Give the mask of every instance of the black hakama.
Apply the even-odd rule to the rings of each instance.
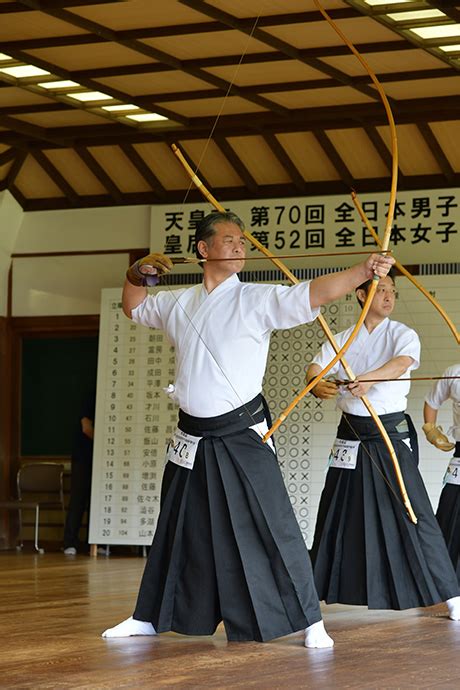
[[[447,545],[448,551],[454,567],[456,569],[457,577],[460,583],[460,485],[456,484],[446,483],[441,493],[436,516]],[[460,442],[456,442],[454,457],[460,458]]]
[[[416,526],[410,520],[403,505],[391,459],[372,418],[343,414],[337,433],[338,439],[361,440],[355,469],[329,468],[321,498],[311,555],[319,599],[328,602],[355,605],[366,605],[371,609],[403,609],[433,605],[459,594],[459,588],[443,537],[433,511],[413,454],[404,439],[409,439],[408,422],[403,412],[380,416],[395,448],[408,494],[418,521]]]
[[[152,622],[157,632],[173,631],[189,635],[211,635],[223,619],[228,640],[237,641],[257,640],[265,641],[301,630],[322,619],[309,557],[286,490],[275,454],[249,426],[266,418],[261,395],[233,412],[210,418],[195,418],[180,411],[178,428],[195,436],[202,436],[192,470],[167,462],[162,489],[162,505],[157,528],[144,573],[134,615],[135,619]]]

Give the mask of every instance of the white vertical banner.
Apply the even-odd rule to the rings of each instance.
[[[145,545],[151,543],[156,526],[160,505],[160,493],[166,445],[174,430],[177,419],[177,408],[162,390],[174,379],[175,365],[174,353],[163,332],[135,325],[121,311],[121,289],[102,290],[94,446],[89,539],[90,543]]]

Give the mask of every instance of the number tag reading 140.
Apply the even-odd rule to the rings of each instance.
[[[189,434],[177,428],[174,435],[170,440],[167,446],[166,455],[166,460],[191,470],[193,467],[198,446],[198,444],[202,437],[197,437]]]
[[[333,467],[343,469],[348,469],[352,470],[356,468],[357,458],[360,441],[358,440],[347,440],[336,438],[333,445],[329,459],[329,467]]]
[[[455,484],[460,485],[460,458],[453,457],[450,462],[446,471],[444,478],[444,484],[448,483],[451,484]]]

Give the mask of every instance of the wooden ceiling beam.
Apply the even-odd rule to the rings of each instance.
[[[270,133],[264,133],[263,138],[275,156],[287,173],[297,188],[300,194],[305,195],[308,193],[308,185],[303,176],[299,171],[292,160],[275,135]]]
[[[135,65],[123,65],[112,67],[96,67],[85,70],[79,70],[71,72],[75,81],[80,78],[98,78],[148,73],[159,73],[176,69],[166,64],[149,62]],[[184,60],[182,64],[186,67],[203,68],[237,65],[242,55],[225,55]],[[414,51],[418,48],[401,40],[371,44],[367,43],[355,45],[362,54],[382,53],[398,51]],[[312,57],[312,58],[333,57],[348,55],[350,51],[345,45],[312,48],[299,50],[300,55],[305,58]],[[287,61],[293,58],[277,51],[270,51],[246,54],[244,58],[244,65],[271,62]]]
[[[298,196],[298,191],[294,184],[280,184],[276,185],[259,185],[255,195],[245,187],[213,188],[213,194],[228,206],[230,201],[246,199],[287,198]],[[408,176],[405,181],[404,189],[408,190],[439,189],[445,188],[446,182],[444,175],[429,175]],[[68,201],[64,198],[26,199],[22,197],[21,207],[26,211],[50,210],[68,208]],[[309,193],[313,196],[322,196],[326,194],[349,194],[349,187],[340,180],[331,181],[325,180],[309,183]],[[360,194],[386,192],[391,181],[389,177],[358,180],[355,185]],[[80,196],[80,207],[89,208],[113,206],[113,198],[108,195]],[[152,204],[151,192],[122,194],[121,205],[137,205]],[[188,189],[182,189],[169,192],[161,203],[176,204],[182,204]],[[191,189],[186,200],[198,203],[202,201],[202,197],[198,191]],[[460,174],[456,174],[451,188],[460,187]],[[14,186],[9,190],[13,193]]]
[[[18,151],[16,156],[10,169],[6,177],[6,188],[9,189],[13,186],[16,179],[25,161],[28,154],[24,151]]]
[[[347,185],[349,189],[354,189],[357,185],[347,166],[333,145],[331,141],[325,132],[320,130],[313,131],[313,134],[331,163],[339,175],[344,184]]]
[[[6,164],[15,158],[17,154],[17,150],[15,148],[11,147],[5,151],[0,154],[0,166],[2,166]]]
[[[35,149],[36,150],[31,150],[31,154],[46,173],[55,184],[62,191],[73,207],[79,207],[79,196],[73,188],[49,159],[43,151]]]
[[[15,132],[24,135],[29,139],[37,140],[59,145],[63,145],[64,143],[60,138],[49,133],[49,130],[6,115],[0,115],[0,125],[14,131]]]
[[[107,190],[113,201],[119,204],[123,203],[123,194],[107,173],[92,155],[86,147],[78,145],[75,150],[82,160],[101,184]]]
[[[257,28],[256,23],[250,28],[243,28],[233,16],[200,0],[177,0],[182,4],[198,12],[216,19],[239,31],[245,33],[287,55],[293,59],[306,64],[334,79],[340,82],[342,85],[349,86],[375,100],[379,99],[379,95],[375,89],[364,85],[355,86],[351,81],[350,76],[343,72],[315,58],[303,58],[299,50],[290,44],[275,37],[267,32]]]
[[[13,198],[16,200],[23,210],[25,210],[26,205],[28,201],[24,195],[20,191],[16,186],[16,185],[13,184],[8,187],[8,191],[12,194]]]
[[[23,114],[46,113],[66,111],[73,110],[72,106],[62,103],[52,102],[54,103],[44,104],[12,105],[4,107],[0,107],[0,115],[14,115]]]
[[[255,84],[250,86],[240,87],[241,91],[246,94],[261,93],[280,93],[296,91],[303,91],[328,88],[340,88],[340,84],[329,78],[304,81],[281,82],[265,84]],[[150,104],[154,99],[156,103],[196,100],[221,97],[225,92],[215,89],[195,90],[138,95],[136,98],[139,103],[144,103],[144,107]],[[458,73],[456,69],[448,67],[439,69],[416,71],[418,72],[389,73],[379,76],[379,80],[383,83],[389,82],[404,81],[433,80],[439,78],[444,78],[453,76],[457,77]],[[352,78],[353,83],[370,83],[372,79],[367,75]]]
[[[388,124],[384,110],[379,103],[359,104],[354,105],[307,108],[292,110],[289,120],[282,120],[270,113],[260,113],[246,114],[243,118],[239,115],[222,115],[216,129],[216,136],[226,137],[250,135],[267,132],[275,134],[310,131],[320,129],[327,130],[384,126]],[[98,125],[52,128],[45,130],[47,137],[37,137],[30,142],[30,147],[47,148],[43,142],[46,138],[54,142],[54,146],[70,146],[76,139],[78,143],[90,146],[117,144],[124,142],[137,143],[162,142],[171,143],[172,137],[193,140],[207,138],[215,121],[215,117],[202,117],[193,119],[188,130],[138,129],[115,123],[110,126]],[[450,96],[420,99],[409,99],[399,102],[398,124],[415,124],[421,122],[445,122],[460,120],[460,96]],[[26,128],[35,127],[22,122],[24,126],[19,133],[0,130],[0,141],[10,146],[20,146],[29,145]]]
[[[387,122],[384,117],[363,117],[362,112],[358,123],[359,114],[355,115],[357,120],[340,118],[329,121],[311,117],[304,125],[299,117],[292,122],[281,125],[275,122],[261,121],[237,122],[234,118],[220,125],[214,136],[234,137],[241,136],[251,136],[268,132],[275,134],[310,132],[319,128],[328,130],[356,128],[364,125],[375,126],[386,126]],[[126,142],[133,144],[158,143],[165,143],[170,146],[173,134],[146,129],[131,130],[115,124],[108,132],[105,126],[78,128],[72,128],[72,132],[64,132],[70,137],[71,133],[78,144],[92,147],[116,145]],[[13,146],[19,148],[61,148],[67,144],[53,144],[42,142],[38,140],[31,141],[29,137],[19,133],[0,130],[0,142],[8,146]],[[185,131],[178,131],[174,133],[174,139],[180,138],[184,141],[191,140],[206,139],[209,135],[211,123],[206,119],[192,129]],[[447,112],[429,118],[431,122],[448,122],[457,120],[453,113]],[[399,124],[415,124],[426,119],[426,115],[415,116],[411,114],[399,119]],[[67,147],[73,146],[72,140],[68,140]]]
[[[150,186],[154,194],[157,198],[162,199],[165,197],[166,191],[162,184],[145,161],[134,147],[134,146],[129,143],[120,143],[120,148],[138,172]]]
[[[234,169],[243,182],[245,186],[251,193],[255,194],[257,193],[258,185],[256,181],[246,166],[242,161],[226,138],[221,136],[215,136],[214,141],[230,164]]]
[[[392,167],[392,156],[390,151],[384,141],[375,127],[371,125],[365,125],[364,130],[387,168],[389,173],[391,173]],[[405,177],[400,167],[398,166],[398,182],[403,185]]]
[[[392,167],[392,157],[390,152],[379,133],[375,127],[371,125],[364,125],[363,128],[366,134],[376,150],[386,167],[390,174]]]
[[[445,177],[447,182],[451,185],[455,175],[455,173],[448,159],[435,136],[428,123],[424,122],[421,122],[416,125],[419,131]]]

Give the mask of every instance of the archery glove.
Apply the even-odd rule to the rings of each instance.
[[[138,287],[142,286],[150,287],[158,284],[159,276],[166,274],[172,269],[173,265],[172,261],[164,254],[156,253],[152,253],[135,262],[128,270],[126,274],[127,280],[134,286]]]
[[[455,444],[450,442],[446,435],[443,432],[442,427],[437,426],[433,423],[425,423],[422,428],[428,441],[437,448],[443,451],[448,452],[455,448]]]

